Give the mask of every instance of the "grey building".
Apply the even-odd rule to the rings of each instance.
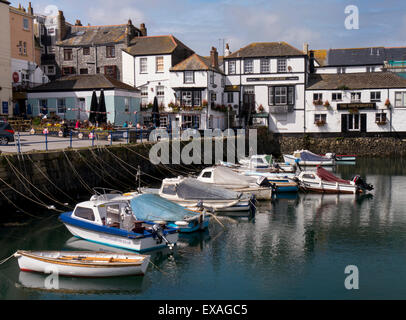
[[[122,80],[122,56],[121,51],[129,46],[131,41],[136,37],[142,37],[147,35],[145,24],[141,24],[140,28],[136,28],[129,19],[128,24],[105,26],[82,26],[79,20],[73,26],[66,23],[61,12],[58,21],[58,30],[54,55],[57,67],[56,73],[57,77],[69,75],[90,74],[104,74],[118,80]]]

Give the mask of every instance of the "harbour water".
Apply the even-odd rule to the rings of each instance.
[[[181,236],[179,244],[173,253],[167,250],[152,252],[152,264],[144,277],[130,277],[110,279],[81,279],[59,278],[58,290],[46,290],[47,277],[43,275],[20,272],[16,260],[12,259],[0,267],[0,299],[200,299],[403,299],[406,295],[406,168],[404,159],[359,159],[356,165],[339,165],[335,174],[347,179],[359,173],[376,187],[371,196],[303,194],[280,197],[271,202],[260,202],[255,220],[222,218],[225,228],[212,219],[208,232]],[[0,259],[7,257],[18,249],[35,250],[97,250],[106,248],[73,237],[57,219],[57,215],[49,216],[37,213],[40,218],[30,217],[25,223],[1,225],[0,230]],[[359,271],[359,290],[347,290],[344,284],[346,278],[345,267],[355,265]]]

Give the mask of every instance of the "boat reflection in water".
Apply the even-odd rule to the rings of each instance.
[[[147,289],[149,280],[144,277],[135,276],[127,277],[103,278],[82,278],[58,277],[57,280],[50,280],[51,275],[29,272],[20,271],[18,281],[15,287],[23,287],[27,289],[31,289],[47,291],[52,291],[53,293],[68,294],[83,294],[87,295],[94,294],[127,294],[136,295],[146,290]]]

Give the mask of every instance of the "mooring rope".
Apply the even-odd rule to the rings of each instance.
[[[5,157],[8,162],[10,166],[10,167],[14,167],[15,171],[14,172],[17,176],[17,173],[30,185],[36,190],[49,199],[60,205],[69,209],[73,209],[69,206],[65,205],[65,204],[60,202],[49,195],[48,195],[38,188],[27,179],[24,175],[19,172],[17,168],[13,165],[12,164],[7,157]],[[33,194],[31,191],[30,192]],[[38,197],[37,199],[39,200]],[[21,180],[20,181],[21,183]]]
[[[7,201],[11,204],[18,210],[31,217],[39,219],[44,219],[42,218],[31,214],[19,207],[4,194],[2,190],[0,190],[0,192]]]
[[[63,149],[62,151],[66,158],[68,162],[68,163],[77,177],[78,177],[81,184],[92,194],[93,194],[93,191],[82,178],[76,170],[72,163],[71,162],[69,158],[64,151]]]
[[[6,258],[0,261],[0,265],[4,264],[6,262],[13,257],[14,257],[14,255],[18,252],[14,252],[13,254]]]
[[[114,180],[118,182],[118,184],[122,186],[125,189],[130,187],[132,186],[130,186],[116,178],[111,175],[106,169],[105,166],[111,168],[111,171],[116,173],[118,178],[119,177],[122,176],[120,177],[128,178],[127,176],[123,176],[123,173],[119,171],[112,167],[107,163],[101,159],[99,159],[95,153],[90,148],[90,151],[94,158],[98,163],[103,171],[105,173]],[[103,162],[105,163],[105,165],[104,167]]]
[[[27,158],[31,161],[36,168],[43,176],[46,180],[50,182],[52,186],[56,188],[56,189],[67,197],[72,201],[76,201],[74,199],[67,194],[54,183],[40,168],[31,158],[27,153]]]

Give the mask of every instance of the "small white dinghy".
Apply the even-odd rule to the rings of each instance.
[[[151,256],[132,253],[89,252],[69,251],[29,251],[19,250],[13,255],[18,259],[18,263],[21,271],[45,273],[54,272],[61,276],[78,277],[111,277],[120,276],[141,275],[145,275]]]

